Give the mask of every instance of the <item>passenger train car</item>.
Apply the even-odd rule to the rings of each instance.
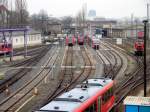
[[[71,35],[67,35],[66,38],[66,45],[71,46],[75,45],[75,41],[76,42],[75,36],[70,34]]]
[[[99,28],[96,28],[95,32],[95,36],[99,39],[101,39],[103,34],[103,30]]]
[[[9,43],[0,43],[0,54],[2,54],[6,53],[7,54],[11,52],[12,50],[12,45]]]
[[[63,94],[56,98],[51,102],[44,106],[36,112],[108,112],[112,111],[112,108],[115,102],[115,96],[113,95],[113,91],[114,81],[110,79],[106,78],[100,78],[98,79],[89,79],[81,84],[82,85],[78,85],[73,89]]]
[[[78,35],[78,44],[80,45],[84,45],[84,36],[82,35]]]
[[[99,49],[99,46],[100,42],[99,38],[98,38],[94,36],[90,36],[92,37],[88,37],[88,42],[91,47],[95,49]]]
[[[142,56],[144,52],[144,43],[143,39],[137,39],[139,40],[135,41],[134,45],[134,49],[135,55]]]

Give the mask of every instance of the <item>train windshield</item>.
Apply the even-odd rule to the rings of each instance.
[[[102,34],[102,29],[96,29],[95,34]]]
[[[74,35],[70,34],[68,36],[69,38],[73,38],[71,37]]]

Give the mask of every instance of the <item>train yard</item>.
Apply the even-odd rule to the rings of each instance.
[[[47,104],[52,101],[60,95],[75,88],[76,86],[89,79],[95,78],[96,79],[103,77],[113,79],[115,82],[114,95],[115,93],[116,98],[115,102],[113,106],[117,112],[120,108],[124,99],[127,95],[132,94],[134,89],[143,83],[142,78],[143,67],[142,58],[134,56],[133,54],[115,45],[106,39],[101,39],[97,50],[93,49],[87,42],[81,44],[81,45],[76,44],[74,39],[74,44],[70,46],[69,42],[67,46],[67,43],[63,42],[63,46],[57,45],[48,45],[30,50],[28,52],[28,57],[24,59],[18,61],[14,61],[1,65],[1,70],[3,74],[3,79],[0,80],[0,111],[5,112],[22,112],[29,111],[29,112],[38,110],[43,106]],[[21,52],[17,55],[23,55],[23,52]],[[149,80],[149,77],[146,79]]]

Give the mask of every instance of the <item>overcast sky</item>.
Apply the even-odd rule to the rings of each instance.
[[[28,9],[30,13],[30,14],[37,13],[42,9],[46,10],[50,16],[51,15],[58,17],[71,15],[69,16],[75,16],[77,13],[81,8],[83,4],[83,3],[87,3],[87,10],[88,12],[91,8],[92,9],[96,10],[96,15],[100,17],[112,18],[116,18],[129,17],[133,12],[134,16],[136,16],[141,17],[146,16],[146,0],[27,0],[28,5]]]

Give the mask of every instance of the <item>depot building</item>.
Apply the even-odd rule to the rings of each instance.
[[[8,43],[12,43],[13,44],[13,48],[19,48],[24,47],[24,43],[26,43],[28,47],[29,46],[34,46],[42,44],[42,38],[41,33],[32,29],[30,30],[26,33],[26,36],[24,36],[24,32],[13,32],[12,35],[9,33],[5,33],[6,42]],[[4,35],[0,34],[0,41],[1,43],[4,42]],[[26,42],[24,41],[26,37],[27,41]],[[12,38],[12,42],[11,40]]]

